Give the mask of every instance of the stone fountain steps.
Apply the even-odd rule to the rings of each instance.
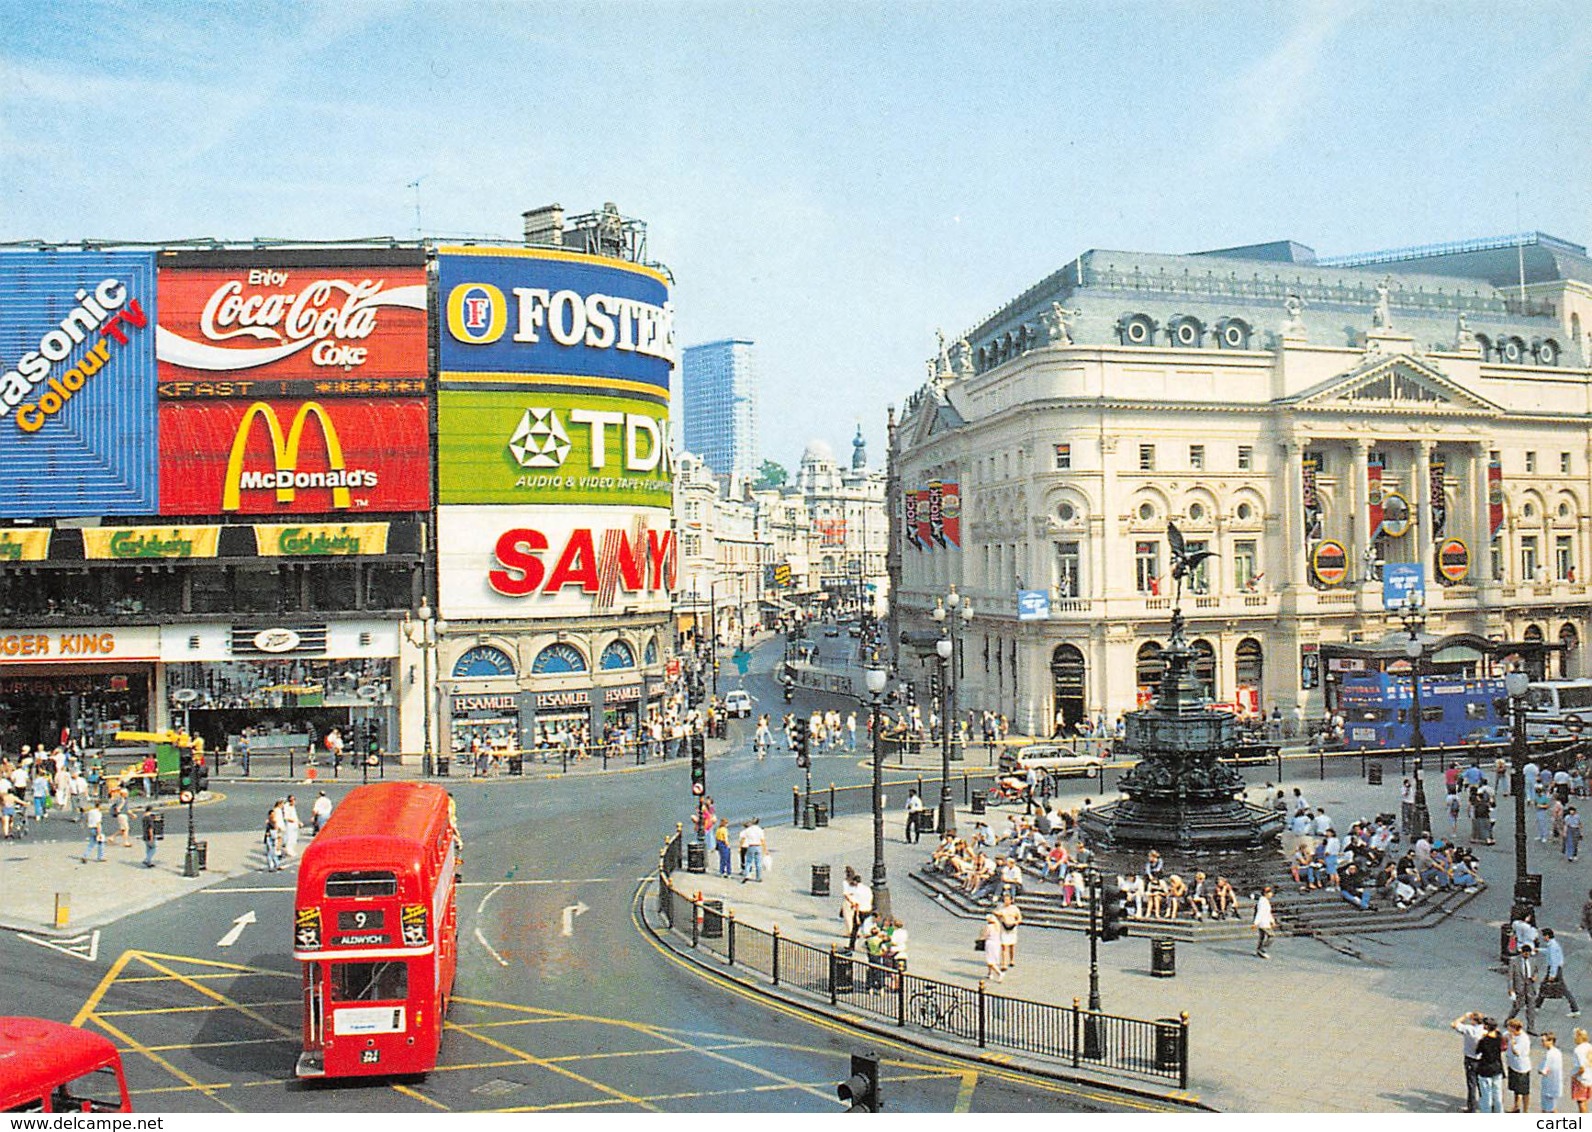
[[[1405,910],[1384,901],[1365,912],[1345,902],[1337,892],[1325,889],[1301,893],[1279,863],[1277,876],[1264,882],[1274,885],[1273,905],[1281,934],[1327,937],[1427,929],[1439,925],[1469,903],[1477,894],[1455,890],[1426,894]],[[1129,918],[1129,929],[1132,936],[1163,938],[1190,943],[1253,939],[1251,890],[1243,886],[1240,919],[1194,921],[1183,916],[1176,920]],[[1090,923],[1087,905],[1063,906],[1058,886],[1028,876],[1029,889],[1017,898],[1025,926],[1086,932]],[[987,903],[976,904],[947,877],[914,870],[912,881],[933,895],[943,909],[965,919],[982,919],[993,907]]]

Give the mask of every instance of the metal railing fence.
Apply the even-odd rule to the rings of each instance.
[[[1187,1089],[1189,1078],[1189,1023],[1187,1014],[1153,1021],[1088,1011],[1075,999],[1070,1007],[992,994],[981,980],[975,987],[960,986],[874,963],[841,951],[790,939],[778,932],[739,922],[733,911],[674,888],[671,869],[659,868],[656,898],[657,912],[672,933],[730,965],[768,979],[771,985],[792,989],[901,1028],[986,1049],[1033,1054],[1082,1067]],[[660,862],[679,862],[681,833],[677,831],[660,852]]]

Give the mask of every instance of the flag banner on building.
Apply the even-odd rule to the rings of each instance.
[[[84,528],[82,532],[85,560],[165,559],[170,558],[213,558],[217,556],[221,527],[217,525],[167,527],[149,526],[126,528]]]
[[[1504,524],[1504,498],[1501,463],[1496,457],[1489,461],[1487,472],[1489,523],[1489,541],[1496,540]]]
[[[926,549],[932,551],[936,545],[933,537],[930,518],[930,501],[928,489],[920,489],[915,493],[917,498],[917,523],[916,532],[919,543]]]
[[[950,545],[960,548],[960,498],[959,483],[955,482],[943,483],[942,506],[942,526],[943,532]]]
[[[821,545],[825,547],[845,547],[847,535],[847,521],[843,519],[822,519],[814,520],[814,528],[819,535]]]
[[[1443,535],[1446,523],[1446,498],[1445,494],[1446,460],[1440,456],[1433,456],[1430,466],[1430,493],[1431,535],[1434,541]]]
[[[1307,545],[1322,538],[1322,517],[1317,486],[1317,475],[1320,463],[1320,457],[1313,453],[1305,453],[1302,458],[1302,486],[1303,514],[1305,538]]]
[[[46,528],[0,529],[0,562],[42,561],[48,558],[51,530]]]
[[[1382,531],[1384,516],[1384,502],[1382,484],[1383,465],[1373,458],[1369,460],[1366,468],[1368,513],[1368,530],[1370,539],[1375,539]]]
[[[922,545],[918,538],[917,527],[917,495],[915,491],[908,490],[903,493],[904,514],[904,524],[903,529],[906,541],[915,548],[922,550]]]
[[[927,491],[929,506],[928,513],[929,535],[939,547],[944,547],[948,544],[944,532],[943,509],[943,483],[937,480],[929,481]]]

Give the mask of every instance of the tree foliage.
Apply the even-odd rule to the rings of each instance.
[[[772,460],[764,460],[760,466],[758,478],[754,486],[760,490],[782,487],[788,482],[788,471],[780,464]]]

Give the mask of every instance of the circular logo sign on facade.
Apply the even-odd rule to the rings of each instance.
[[[262,652],[275,653],[289,652],[297,648],[302,640],[296,631],[286,628],[264,629],[254,635],[253,645]]]
[[[1324,586],[1335,586],[1344,581],[1348,574],[1348,552],[1342,544],[1333,540],[1325,540],[1315,545],[1311,555],[1311,567],[1315,576]]]
[[[1467,544],[1460,539],[1452,538],[1443,541],[1438,548],[1437,557],[1437,568],[1440,575],[1446,580],[1452,583],[1463,581],[1468,575],[1470,564],[1470,555]]]
[[[1394,538],[1403,537],[1409,530],[1412,522],[1410,505],[1404,497],[1396,492],[1387,492],[1383,499],[1383,518],[1381,526],[1382,533]]]

